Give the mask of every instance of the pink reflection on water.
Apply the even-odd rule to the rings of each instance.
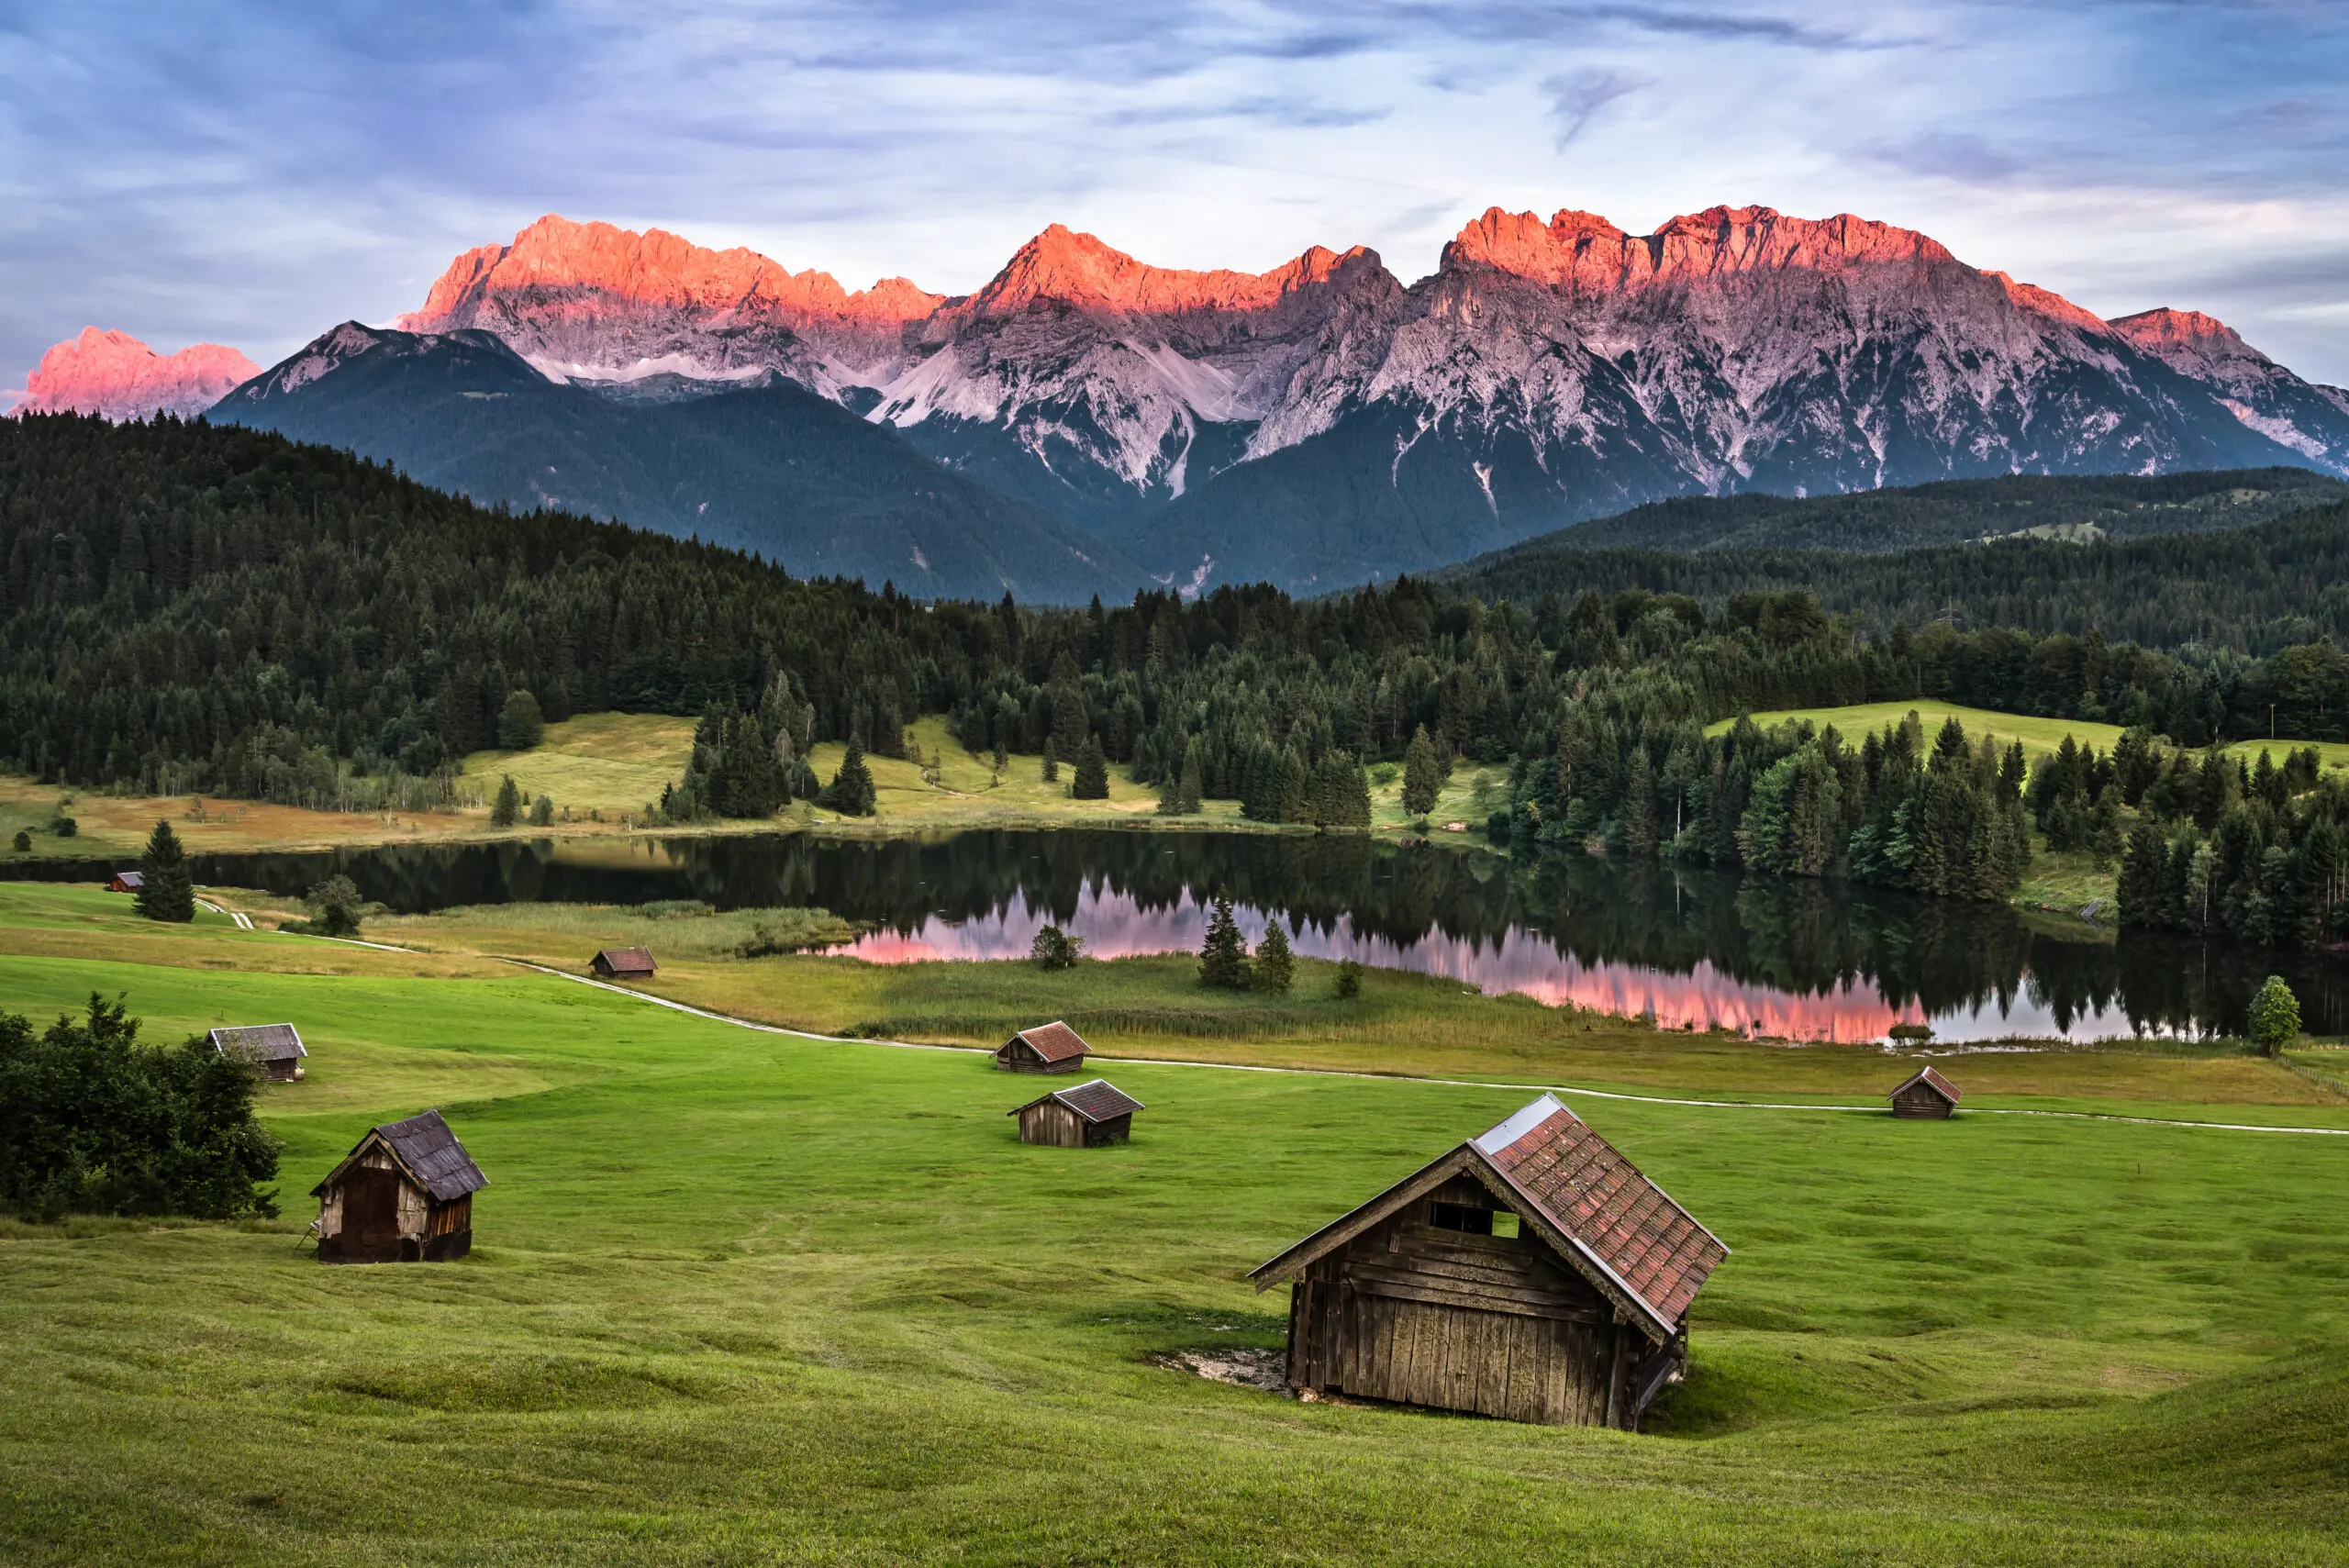
[[[1685,974],[1619,961],[1585,963],[1532,933],[1516,932],[1491,943],[1434,932],[1407,944],[1357,932],[1344,920],[1329,931],[1308,927],[1295,935],[1294,947],[1302,955],[1448,976],[1487,993],[1518,992],[1545,1002],[1620,1016],[1652,1016],[1663,1028],[1725,1029],[1789,1040],[1853,1043],[1878,1040],[1897,1023],[1925,1020],[1914,1002],[1896,1008],[1865,984],[1844,981],[1831,989],[1804,994],[1737,979],[1701,961]],[[914,933],[875,932],[840,951],[878,963],[1025,958],[1049,914],[1016,894],[1002,914],[957,923],[933,917]],[[1130,895],[1087,886],[1065,929],[1084,940],[1086,955],[1101,959],[1197,951],[1205,937],[1208,907],[1188,898],[1172,906],[1145,909]],[[1269,917],[1264,910],[1241,909],[1238,918],[1252,945],[1260,938]]]

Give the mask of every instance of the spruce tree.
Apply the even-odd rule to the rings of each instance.
[[[536,799],[530,807],[529,821],[534,826],[549,826],[552,823],[554,807],[551,796],[542,793]]]
[[[852,735],[841,767],[831,784],[823,792],[820,804],[843,815],[863,817],[874,816],[876,810],[876,790],[865,761],[861,740]]]
[[[1285,995],[1290,989],[1294,977],[1294,957],[1287,937],[1278,919],[1275,918],[1268,924],[1264,936],[1257,945],[1251,967],[1251,984],[1254,989],[1276,995]]]
[[[1245,942],[1234,918],[1230,896],[1219,893],[1214,896],[1211,914],[1202,951],[1199,976],[1202,985],[1230,990],[1246,990],[1250,984],[1250,971]]]
[[[1202,809],[1203,791],[1199,740],[1195,737],[1186,742],[1180,781],[1179,809],[1182,814],[1197,814]]]
[[[517,690],[510,695],[501,709],[497,726],[499,746],[507,751],[522,751],[536,747],[543,738],[545,724],[540,706],[533,694],[526,690]]]
[[[1434,807],[1442,784],[1442,766],[1434,746],[1423,723],[1419,726],[1407,750],[1402,799],[1406,811],[1415,817],[1423,817]]]
[[[141,856],[142,885],[134,900],[140,914],[152,920],[175,923],[192,922],[194,912],[193,877],[187,866],[183,846],[167,820],[158,821]]]
[[[492,806],[490,823],[493,828],[510,828],[517,824],[523,809],[523,799],[518,785],[510,774],[505,777]]]
[[[1100,800],[1108,798],[1109,793],[1106,757],[1097,738],[1087,734],[1076,760],[1071,791],[1073,798]]]
[[[1059,778],[1058,756],[1055,739],[1048,734],[1044,739],[1041,757],[1041,781],[1047,783],[1057,783]]]

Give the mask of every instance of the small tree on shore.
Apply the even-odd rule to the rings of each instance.
[[[1406,811],[1415,817],[1425,816],[1435,805],[1443,782],[1442,762],[1424,725],[1419,725],[1408,748],[1405,760],[1402,799]]]
[[[551,796],[541,793],[531,805],[529,819],[533,826],[548,826],[552,824],[554,807]]]
[[[1082,955],[1083,940],[1065,932],[1056,925],[1047,924],[1040,929],[1031,945],[1031,961],[1040,968],[1049,972],[1073,968]]]
[[[354,938],[360,930],[363,900],[354,883],[348,876],[337,874],[313,885],[304,898],[310,916],[308,924],[312,934],[340,938]]]
[[[1088,735],[1076,759],[1071,790],[1073,798],[1099,800],[1108,798],[1109,794],[1107,760],[1097,738]]]
[[[2300,1035],[2301,1018],[2297,998],[2281,976],[2270,975],[2251,1001],[2248,1018],[2250,1037],[2268,1057],[2277,1057]]]
[[[492,806],[490,823],[493,828],[509,828],[515,826],[519,819],[523,807],[523,799],[518,785],[510,774],[505,776]]]
[[[151,920],[178,923],[191,922],[195,912],[192,875],[186,864],[183,846],[167,820],[158,821],[141,857],[142,885],[134,900],[139,913]]]
[[[1057,783],[1059,778],[1059,765],[1055,740],[1049,735],[1044,738],[1041,756],[1041,777],[1043,783]]]
[[[1275,995],[1286,995],[1294,981],[1294,956],[1287,937],[1276,917],[1269,923],[1264,935],[1257,945],[1251,967],[1252,988]]]
[[[1230,990],[1246,990],[1251,983],[1246,944],[1237,925],[1229,895],[1216,895],[1202,951],[1199,975],[1202,985]]]

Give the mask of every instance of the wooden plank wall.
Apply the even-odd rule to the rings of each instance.
[[[1085,1147],[1085,1122],[1076,1114],[1059,1103],[1048,1101],[1023,1109],[1020,1116],[1021,1140],[1030,1143],[1069,1148]]]
[[[1945,1098],[1921,1083],[1910,1086],[1898,1094],[1893,1100],[1893,1109],[1896,1118],[1942,1119],[1950,1117],[1952,1107]]]

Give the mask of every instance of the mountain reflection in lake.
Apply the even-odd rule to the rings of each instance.
[[[851,951],[875,962],[1022,957],[1047,919],[1081,937],[1095,957],[1197,950],[1213,892],[1230,894],[1252,941],[1270,917],[1284,919],[1300,953],[1440,973],[1490,992],[1509,991],[1677,1026],[1722,1027],[1798,1040],[1872,1040],[1899,1021],[1928,1020],[1942,1039],[2196,1034],[2239,1030],[2248,997],[2270,971],[2287,974],[2314,1033],[2349,1030],[2349,997],[2340,961],[2132,933],[2117,940],[2029,924],[2006,906],[1914,898],[1835,884],[1566,855],[1525,866],[1503,857],[1342,839],[1215,833],[1058,830],[968,833],[942,839],[841,841],[785,835],[395,847],[317,854],[196,857],[198,881],[295,894],[339,870],[372,898],[404,912],[515,900],[619,903],[695,897],[723,907],[811,904],[874,928]],[[57,876],[58,867],[18,866],[12,873]]]

